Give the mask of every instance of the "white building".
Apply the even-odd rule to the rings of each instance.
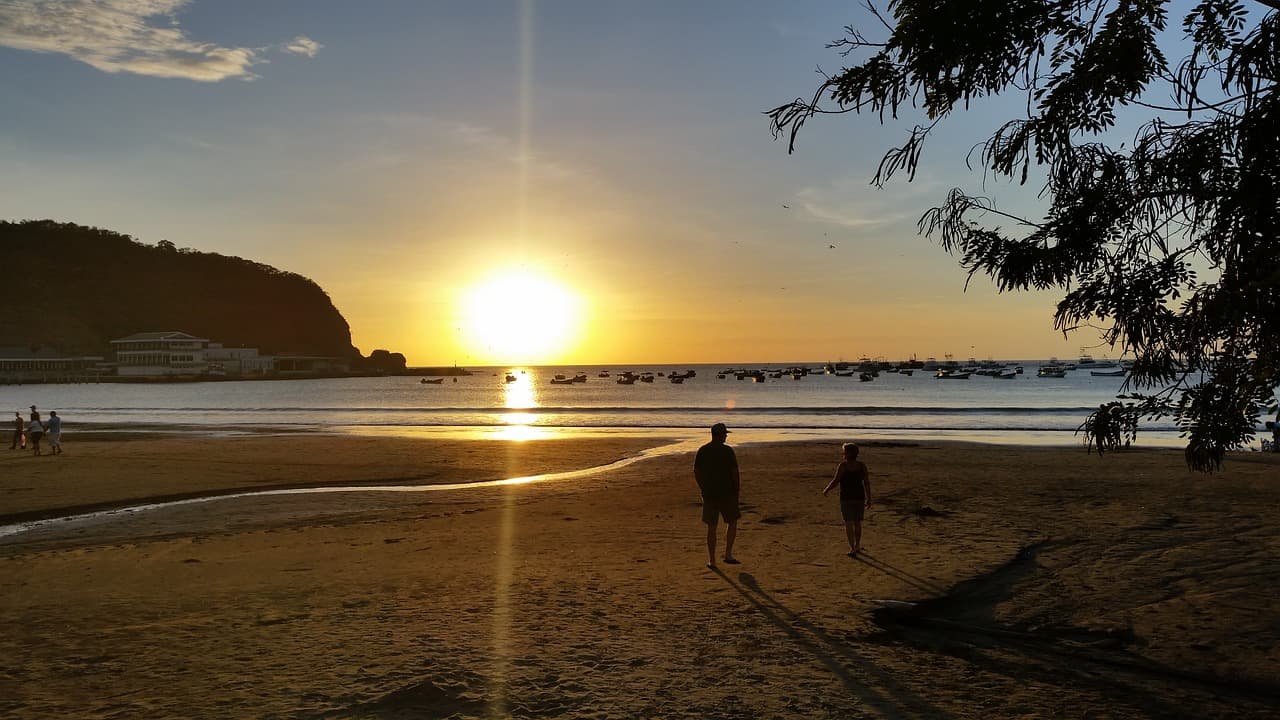
[[[209,343],[204,350],[204,358],[210,365],[211,373],[216,374],[218,370],[229,376],[254,375],[268,375],[274,368],[274,357],[260,355],[258,348],[247,348],[243,347],[227,348],[220,343]]]
[[[139,333],[111,341],[117,360],[118,376],[158,376],[203,375],[208,373],[209,364],[205,357],[205,350],[210,340],[175,331]]]

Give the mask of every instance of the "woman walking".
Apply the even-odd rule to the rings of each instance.
[[[44,427],[39,413],[35,408],[35,406],[31,406],[30,420],[27,424],[27,434],[33,447],[33,453],[36,457],[42,454],[40,444],[44,434]]]

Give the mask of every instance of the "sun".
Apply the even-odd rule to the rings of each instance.
[[[554,362],[570,349],[576,340],[582,322],[582,304],[575,294],[558,282],[527,268],[513,268],[496,272],[468,288],[464,293],[462,326],[467,336],[466,340],[476,354],[496,363],[528,363],[533,364]]]

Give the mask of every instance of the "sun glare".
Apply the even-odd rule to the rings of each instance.
[[[494,363],[546,363],[556,361],[575,341],[581,322],[581,312],[579,300],[567,288],[543,276],[524,269],[513,269],[498,273],[483,280],[470,288],[465,295],[463,324],[468,343],[476,354]]]

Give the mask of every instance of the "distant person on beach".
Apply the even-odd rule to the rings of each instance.
[[[50,449],[52,454],[56,455],[62,453],[61,444],[61,420],[56,411],[50,411],[49,418],[47,422],[47,430]]]
[[[843,447],[844,460],[840,463],[833,478],[823,492],[824,497],[839,484],[840,490],[840,505],[848,542],[850,547],[849,557],[856,557],[861,548],[862,522],[864,518],[865,509],[871,507],[872,501],[869,473],[865,464],[857,459],[859,454],[859,447],[853,443],[845,443]]]
[[[33,447],[33,455],[38,456],[42,454],[40,445],[44,432],[44,427],[41,421],[39,412],[35,410],[35,406],[31,406],[32,410],[30,415],[30,419],[27,425],[27,432]]]
[[[732,553],[740,511],[738,503],[740,486],[739,470],[734,450],[725,443],[729,431],[723,423],[716,423],[711,428],[712,440],[700,448],[695,456],[694,475],[703,498],[702,520],[707,526],[706,543],[708,554],[707,568],[715,569],[716,565],[717,524],[721,516],[727,522],[724,559],[725,564],[740,564]]]
[[[15,412],[15,417],[13,421],[13,437],[10,449],[26,449],[26,439],[24,431],[24,422],[21,416],[20,412]]]

